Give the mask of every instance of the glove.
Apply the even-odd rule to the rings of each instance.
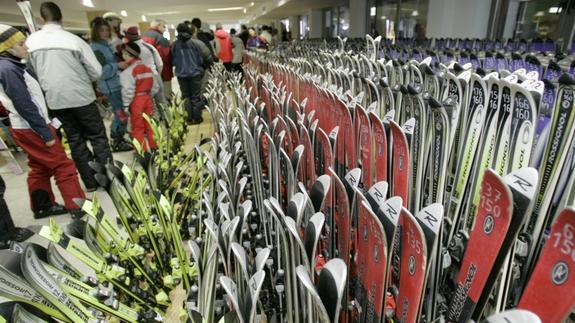
[[[128,109],[124,108],[125,109],[120,109],[115,112],[116,116],[122,123],[126,123],[128,122],[129,114]]]

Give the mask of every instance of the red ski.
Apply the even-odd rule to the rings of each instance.
[[[358,232],[355,264],[356,262],[359,281],[356,287],[355,298],[358,302],[362,310],[359,314],[359,322],[380,322],[383,316],[383,309],[386,287],[385,273],[387,272],[387,250],[386,237],[382,224],[366,202],[362,200],[358,201]]]
[[[529,310],[538,315],[542,322],[561,322],[565,320],[571,311],[575,302],[575,277],[572,272],[575,268],[575,209],[571,208],[563,209],[555,220],[548,240],[543,248],[533,272],[517,308]]]
[[[300,139],[301,143],[304,147],[302,162],[300,165],[301,168],[299,172],[300,176],[299,181],[303,182],[308,190],[311,188],[316,179],[314,161],[314,152],[310,136],[306,127],[302,124],[300,124]]]
[[[410,164],[408,143],[405,134],[399,125],[395,121],[390,121],[390,125],[391,129],[393,146],[392,173],[393,178],[391,188],[391,196],[398,196],[402,198],[403,206],[407,208],[409,187],[409,174]]]
[[[404,207],[401,211],[400,216],[401,237],[400,246],[401,251],[400,276],[396,303],[397,305],[395,314],[399,322],[416,322],[418,319],[418,314],[424,289],[425,275],[427,264],[427,250],[426,239],[423,230],[414,216]]]
[[[374,171],[373,177],[375,183],[382,181],[387,181],[387,138],[384,126],[382,122],[376,114],[370,111],[369,116],[371,125],[373,144],[372,150]]]
[[[371,128],[368,115],[365,110],[360,104],[355,107],[354,125],[355,129],[355,141],[357,145],[358,161],[361,162],[362,174],[361,182],[364,187],[368,188],[372,186],[372,155],[371,151],[372,147],[371,136]]]
[[[451,298],[451,303],[446,314],[447,321],[460,322],[467,322],[470,318],[486,284],[498,254],[506,236],[512,217],[513,202],[511,192],[501,177],[489,168],[484,174],[481,190],[480,203],[473,229],[470,234],[468,242],[456,281],[457,286]]]

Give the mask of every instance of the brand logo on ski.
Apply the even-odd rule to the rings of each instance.
[[[561,262],[556,263],[552,270],[551,275],[552,280],[555,285],[560,285],[564,284],[567,280],[569,276],[569,269],[568,265],[564,262],[561,261]]]
[[[483,223],[483,227],[484,231],[487,235],[491,234],[494,228],[494,220],[492,216],[490,215],[488,215],[485,219]]]
[[[409,273],[412,277],[415,273],[415,266],[416,262],[414,256],[410,256],[409,259],[408,267]]]

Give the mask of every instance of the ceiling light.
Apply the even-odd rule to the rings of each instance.
[[[207,10],[210,12],[227,11],[232,11],[245,9],[242,7],[227,7],[225,8],[211,8]]]
[[[376,15],[376,7],[374,6],[370,8],[370,16],[373,17]]]
[[[247,13],[247,9],[245,7],[243,10],[244,15],[245,14]]]
[[[252,2],[251,1],[250,6],[254,6],[254,2]]]
[[[147,16],[159,16],[172,15],[176,15],[183,12],[179,11],[161,11],[159,12],[149,12],[143,13]]]
[[[416,10],[414,10],[411,15],[411,16],[415,17],[419,15],[418,11]]]
[[[550,7],[548,11],[548,12],[553,14],[557,14],[562,12],[562,7]]]
[[[147,21],[146,16],[144,15],[141,16],[142,21],[145,21],[143,22]]]
[[[93,8],[94,6],[93,2],[91,1],[93,0],[82,0],[82,4],[87,7]]]
[[[121,10],[120,13],[122,16],[127,17],[128,15],[126,10]]]
[[[383,20],[387,19],[387,17],[385,16],[381,16],[380,19]]]

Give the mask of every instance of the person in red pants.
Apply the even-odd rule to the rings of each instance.
[[[122,89],[122,95],[124,106],[129,107],[132,137],[136,139],[146,151],[150,149],[156,149],[157,145],[153,137],[153,131],[150,125],[143,117],[144,113],[151,117],[153,112],[153,95],[159,91],[159,84],[155,83],[154,75],[151,69],[145,65],[139,57],[141,49],[139,45],[133,42],[122,45],[122,58],[128,63],[128,67],[121,73],[120,78]]]
[[[77,176],[77,170],[73,162],[67,156],[53,126],[49,119],[44,96],[40,85],[32,73],[28,71],[27,66],[19,61],[26,58],[28,54],[24,35],[16,29],[7,25],[0,25],[0,101],[8,111],[11,124],[11,132],[15,141],[28,155],[30,169],[27,180],[31,203],[35,218],[42,218],[47,216],[63,214],[69,212],[76,217],[83,214],[74,202],[74,198],[86,198]],[[53,175],[65,203],[65,207],[56,203],[50,180]]]

